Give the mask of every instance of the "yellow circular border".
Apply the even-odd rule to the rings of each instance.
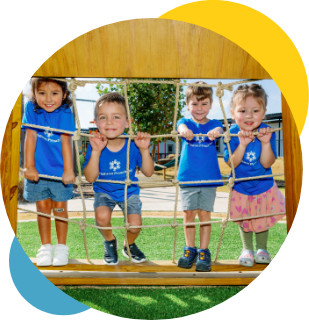
[[[276,83],[285,97],[293,115],[300,136],[305,123],[308,107],[308,80],[305,68],[301,57],[292,41],[282,29],[273,21],[262,13],[244,5],[226,1],[210,0],[191,3],[176,8],[162,15],[158,18],[177,20],[201,26],[211,30],[227,38],[235,43],[245,50],[264,67]]]

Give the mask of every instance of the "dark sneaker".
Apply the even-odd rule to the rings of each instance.
[[[187,268],[187,269],[191,268],[193,264],[196,260],[197,255],[197,251],[196,247],[192,248],[192,247],[185,246],[184,248],[184,252],[182,256],[178,261],[178,262],[177,266],[183,268]]]
[[[132,262],[137,263],[141,263],[147,260],[145,256],[139,249],[134,242],[133,244],[129,245],[132,261]],[[128,253],[127,248],[128,247],[124,246],[122,251],[123,255],[127,258],[129,258],[129,254]]]
[[[211,271],[211,254],[209,250],[210,249],[203,250],[205,249],[198,249],[197,251],[198,257],[196,263],[196,271],[204,272],[208,272]]]
[[[105,241],[104,244],[104,258],[103,260],[105,264],[110,265],[117,265],[118,263],[117,245],[117,241],[115,237],[115,239],[111,241]]]

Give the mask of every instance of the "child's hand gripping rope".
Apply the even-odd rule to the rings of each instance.
[[[137,134],[134,140],[135,143],[138,148],[144,150],[148,150],[150,142],[150,135],[149,133],[141,132],[137,132]]]
[[[209,140],[213,141],[214,140],[219,137],[220,137],[221,134],[223,134],[223,129],[220,127],[216,127],[218,128],[213,128],[215,129],[211,130],[207,133],[208,135]]]
[[[262,142],[260,143],[265,144],[269,143],[272,136],[272,131],[271,133],[272,128],[268,127],[266,128],[260,128],[258,133],[257,138]]]
[[[250,143],[254,141],[255,138],[252,131],[251,131],[242,130],[238,132],[239,136],[239,141],[240,145],[244,146],[245,147]]]
[[[24,175],[25,178],[31,181],[36,181],[36,183],[39,179],[39,175],[37,169],[34,167],[28,167],[30,168],[25,168]]]
[[[89,137],[89,141],[91,145],[93,151],[101,152],[107,145],[108,141],[108,139],[103,135],[100,133],[96,132],[92,134],[94,134],[94,137]]]

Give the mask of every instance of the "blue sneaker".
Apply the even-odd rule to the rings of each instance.
[[[177,266],[183,268],[187,268],[187,269],[191,268],[193,264],[196,260],[197,255],[197,251],[196,247],[192,248],[192,247],[185,246],[184,248],[184,252],[182,256],[178,261],[178,262]]]
[[[118,257],[117,250],[118,246],[116,238],[113,240],[104,242],[104,256],[103,260],[106,265],[117,265],[118,263]]]
[[[205,249],[198,249],[197,251],[198,257],[196,263],[196,271],[204,272],[208,272],[211,271],[211,254],[209,250],[210,249],[203,250]]]

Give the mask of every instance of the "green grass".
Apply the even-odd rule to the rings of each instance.
[[[163,227],[158,228],[146,228],[141,231],[136,243],[146,255],[149,260],[171,260],[173,251],[174,231],[171,227]],[[238,230],[238,226],[234,223],[229,223],[225,230],[218,260],[237,259],[242,247],[240,236]],[[36,222],[19,222],[17,233],[17,237],[26,253],[30,257],[35,257],[37,253],[37,249],[41,246]],[[67,244],[70,249],[70,258],[76,258],[85,259],[86,257],[82,235],[77,224],[70,223],[69,227]],[[90,259],[103,259],[103,239],[100,234],[96,229],[87,227],[86,232],[87,243]],[[268,249],[272,257],[277,253],[286,236],[286,224],[276,224],[270,231],[268,245]],[[221,231],[220,224],[214,224],[212,227],[211,239],[209,248],[214,259],[216,253]],[[185,239],[184,236],[183,227],[177,227],[177,234],[176,258],[181,257]],[[167,224],[172,222],[173,218],[143,218],[143,225],[152,225]],[[121,260],[125,259],[121,253],[121,245],[124,239],[124,230],[114,230],[113,232],[117,239],[119,244],[118,254]],[[119,226],[123,225],[123,218],[112,218],[112,226]],[[52,220],[52,243],[56,245],[56,236],[54,230],[54,223]],[[199,246],[199,228],[197,228],[196,239],[196,245]],[[95,225],[95,220],[90,218],[85,222]],[[182,223],[182,219],[177,219],[177,223]]]
[[[107,313],[126,318],[152,320],[182,317],[208,309],[232,297],[244,288],[239,286],[197,287],[164,287],[154,286],[145,288],[139,287],[100,286],[95,288],[67,287],[61,288],[65,293],[90,307]],[[146,228],[142,230],[136,242],[145,254],[148,260],[171,260],[172,256],[174,237],[174,230],[170,227],[163,228]],[[237,259],[242,247],[238,227],[235,223],[229,223],[225,230],[218,260]],[[29,257],[35,257],[37,250],[41,245],[36,222],[19,222],[18,226],[17,235],[19,241]],[[67,244],[70,249],[70,258],[86,258],[82,236],[76,224],[70,224]],[[103,239],[98,231],[93,228],[86,228],[86,234],[89,253],[91,259],[103,259]],[[268,250],[273,258],[280,248],[286,237],[286,224],[276,224],[270,231],[268,245]],[[220,224],[213,224],[212,229],[210,248],[213,260],[215,257],[221,231]],[[182,250],[185,245],[183,227],[178,227],[176,254],[176,260],[182,255]],[[143,218],[143,225],[154,225],[171,223],[173,219],[161,218]],[[119,260],[125,260],[121,253],[121,247],[124,237],[124,230],[113,230],[119,242]],[[112,226],[122,226],[123,218],[112,218]],[[52,244],[56,244],[56,239],[53,222]],[[199,231],[197,227],[196,245],[199,246]],[[87,219],[87,223],[95,224],[94,219]],[[177,219],[180,224],[183,219]]]
[[[129,287],[125,289],[116,287],[112,288],[103,287],[92,289],[88,289],[69,287],[63,289],[64,292],[80,302],[85,304],[90,307],[106,313],[126,318],[150,320],[168,319],[186,316],[203,311],[223,302],[241,291],[245,287],[239,286],[201,287],[181,287],[177,288],[171,287],[157,287],[145,288]]]

